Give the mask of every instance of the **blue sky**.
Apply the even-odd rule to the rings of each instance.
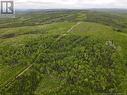
[[[16,8],[21,9],[55,9],[59,8],[57,9],[61,8],[74,9],[78,9],[93,8],[126,8],[127,10],[127,0],[15,0],[15,4]]]

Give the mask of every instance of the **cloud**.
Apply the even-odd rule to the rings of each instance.
[[[16,8],[23,9],[21,8],[26,9],[31,9],[29,8],[35,9],[45,9],[60,8],[64,8],[73,9],[77,9],[92,8],[126,8],[127,10],[127,0],[15,0],[15,4]]]

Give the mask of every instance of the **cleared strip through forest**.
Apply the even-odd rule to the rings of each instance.
[[[70,32],[76,27],[80,24],[82,23],[80,22],[78,22],[70,28],[67,32],[68,33]],[[67,34],[63,34],[57,38],[55,42],[58,41],[63,37],[67,35]]]
[[[34,65],[36,60],[40,54],[40,52],[34,60],[34,62],[32,63],[34,63],[34,64],[33,64],[31,64],[22,71],[20,73],[19,72],[17,76],[16,74],[16,77],[10,80],[10,79],[3,83],[0,88],[3,89],[7,87],[9,87],[9,85],[10,85],[17,79],[21,76],[26,72]],[[67,33],[70,32],[76,27],[80,24],[82,23],[80,22],[78,22],[74,25],[69,29],[68,29]],[[63,34],[59,36],[54,42],[54,43],[58,41],[63,37],[68,34]],[[39,51],[40,51],[40,50],[39,49]],[[5,87],[2,87],[3,86]]]

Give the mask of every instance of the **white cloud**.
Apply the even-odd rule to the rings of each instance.
[[[73,7],[73,9],[77,8],[81,9],[79,8],[127,8],[127,0],[15,0],[15,4],[16,8],[26,9],[33,8],[31,9],[36,9],[40,8],[43,9],[58,8],[68,8],[72,9]]]

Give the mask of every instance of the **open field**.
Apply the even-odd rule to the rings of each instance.
[[[110,93],[111,95],[118,94],[126,95],[127,93],[127,36],[127,12],[100,11],[90,10],[54,10],[50,11],[24,12],[19,12],[14,19],[0,19],[0,95],[100,95],[104,94],[108,95]]]

